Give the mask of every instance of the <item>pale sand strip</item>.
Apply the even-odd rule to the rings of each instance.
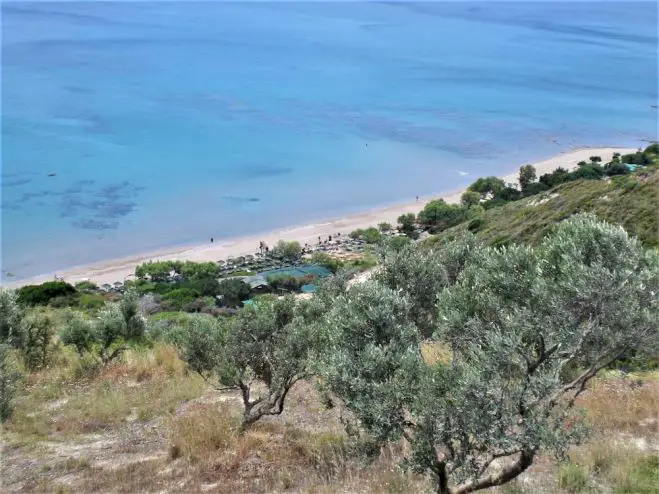
[[[429,199],[441,197],[449,203],[457,203],[465,189],[450,192],[440,193],[431,197],[423,197],[417,201],[367,211],[337,219],[324,221],[309,225],[287,228],[252,236],[221,240],[214,244],[206,244],[188,248],[175,248],[128,257],[113,259],[56,273],[52,273],[14,282],[4,283],[8,286],[17,286],[40,283],[50,280],[57,274],[72,283],[87,279],[101,284],[130,279],[137,265],[151,260],[155,261],[173,259],[195,261],[213,261],[253,253],[258,250],[259,241],[264,241],[271,246],[279,240],[296,240],[303,244],[316,244],[319,236],[326,240],[328,235],[347,234],[356,229],[374,226],[382,222],[388,222],[395,225],[399,215],[406,213],[418,213]],[[609,162],[614,152],[624,154],[637,151],[633,148],[586,148],[566,152],[544,161],[534,163],[538,176],[558,168],[574,169],[579,161],[588,161],[590,156],[600,156],[604,162]],[[507,182],[516,182],[518,170],[502,178]]]

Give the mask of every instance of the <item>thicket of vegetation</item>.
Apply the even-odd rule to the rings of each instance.
[[[659,169],[649,168],[642,171],[622,176],[614,177],[609,181],[599,180],[576,181],[565,183],[539,195],[486,210],[474,220],[468,221],[442,232],[439,237],[450,237],[470,230],[487,243],[495,245],[507,245],[515,243],[538,243],[556,223],[568,218],[578,212],[590,212],[599,218],[622,226],[647,247],[659,247],[659,223],[656,218],[659,207]],[[429,239],[430,244],[440,238]]]
[[[659,145],[653,144],[640,152],[621,156],[616,152],[609,163],[603,164],[601,157],[592,156],[589,162],[581,161],[573,172],[560,168],[538,177],[533,165],[525,165],[520,168],[517,184],[507,184],[499,177],[482,177],[471,184],[461,198],[460,204],[448,204],[442,199],[430,200],[417,215],[410,213],[398,217],[398,230],[413,239],[419,238],[420,230],[435,234],[457,227],[474,232],[481,232],[486,229],[496,232],[498,238],[493,239],[496,244],[516,239],[514,235],[509,235],[503,219],[517,220],[521,214],[520,209],[537,205],[536,198],[540,201],[552,199],[551,194],[573,191],[571,200],[564,206],[564,200],[556,199],[549,205],[537,208],[543,211],[557,209],[557,214],[550,217],[542,224],[528,224],[527,231],[539,237],[545,233],[547,227],[579,211],[591,211],[604,219],[623,225],[649,245],[659,245],[659,234],[655,215],[659,202],[656,193],[656,183],[659,165]],[[620,205],[606,194],[610,191],[616,196],[622,196],[626,192],[635,192],[623,198],[625,205]],[[609,201],[608,205],[594,204],[592,191],[601,192],[602,202]],[[488,221],[492,218],[502,219],[488,229]],[[528,216],[535,216],[531,211]]]
[[[49,368],[57,357],[60,345],[70,346],[85,373],[101,373],[129,349],[170,342],[190,369],[219,390],[237,390],[243,410],[236,435],[246,434],[266,417],[286,414],[287,398],[300,382],[318,381],[327,406],[341,409],[347,433],[373,454],[405,443],[397,454],[406,470],[429,475],[437,493],[466,493],[510,482],[532,465],[538,455],[550,453],[563,457],[588,434],[588,423],[578,407],[580,397],[597,373],[623,359],[650,359],[659,353],[659,253],[645,248],[621,228],[581,214],[559,224],[535,246],[489,247],[469,232],[455,239],[441,238],[430,245],[405,243],[390,245],[381,252],[380,265],[369,282],[349,284],[351,273],[340,270],[309,299],[263,295],[234,315],[193,314],[166,319],[149,316],[150,296],[133,289],[97,310],[63,309],[33,305],[11,290],[1,289],[0,410],[3,420],[9,419],[21,368],[27,373]]]

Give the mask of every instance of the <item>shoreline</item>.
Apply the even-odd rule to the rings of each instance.
[[[328,235],[347,234],[356,229],[374,226],[382,222],[388,222],[395,225],[397,217],[406,213],[418,213],[429,200],[442,198],[449,203],[457,203],[466,188],[441,192],[384,207],[377,207],[357,213],[350,214],[340,218],[330,218],[320,219],[310,224],[288,226],[258,234],[219,240],[215,243],[208,243],[165,248],[154,251],[105,260],[87,265],[78,266],[17,280],[4,280],[1,286],[14,287],[31,284],[37,284],[54,279],[56,275],[71,283],[87,280],[97,283],[98,285],[131,279],[137,265],[150,261],[169,260],[195,261],[199,262],[214,261],[257,252],[260,240],[271,246],[279,240],[298,240],[303,246],[305,243],[316,244],[319,237],[326,239]],[[579,161],[588,161],[590,156],[600,156],[604,162],[609,162],[614,152],[623,154],[635,152],[638,148],[608,147],[583,147],[563,152],[548,159],[531,164],[536,168],[538,177],[561,167],[572,170]],[[502,177],[505,182],[516,182],[520,163],[514,171]]]

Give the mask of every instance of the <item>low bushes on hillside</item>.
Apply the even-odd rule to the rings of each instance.
[[[76,288],[66,282],[60,281],[51,281],[38,285],[25,285],[18,290],[18,302],[22,304],[31,306],[38,305],[48,305],[54,298],[61,298],[65,299],[74,296],[77,292]]]
[[[266,415],[278,415],[283,412],[287,394],[295,383],[309,375],[310,353],[314,350],[315,338],[314,328],[309,317],[312,313],[308,311],[306,319],[298,306],[307,302],[297,302],[291,297],[278,298],[263,295],[254,305],[246,307],[233,318],[224,320],[200,316],[191,318],[187,326],[174,333],[174,339],[181,345],[183,357],[193,370],[209,379],[216,379],[220,387],[240,390],[244,409],[242,427],[247,427]],[[254,377],[265,385],[265,389],[254,397]]]
[[[370,227],[366,229],[358,229],[354,230],[350,233],[350,237],[357,240],[362,240],[369,244],[375,244],[379,243],[382,238],[382,234],[381,231],[374,227]]]

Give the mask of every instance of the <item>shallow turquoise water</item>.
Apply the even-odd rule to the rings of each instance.
[[[2,16],[2,269],[21,277],[156,248],[229,237],[329,217],[463,185],[479,175],[506,172],[523,162],[546,157],[576,145],[638,145],[641,139],[657,139],[657,11],[653,2],[379,3],[307,3],[87,2],[3,3]]]

